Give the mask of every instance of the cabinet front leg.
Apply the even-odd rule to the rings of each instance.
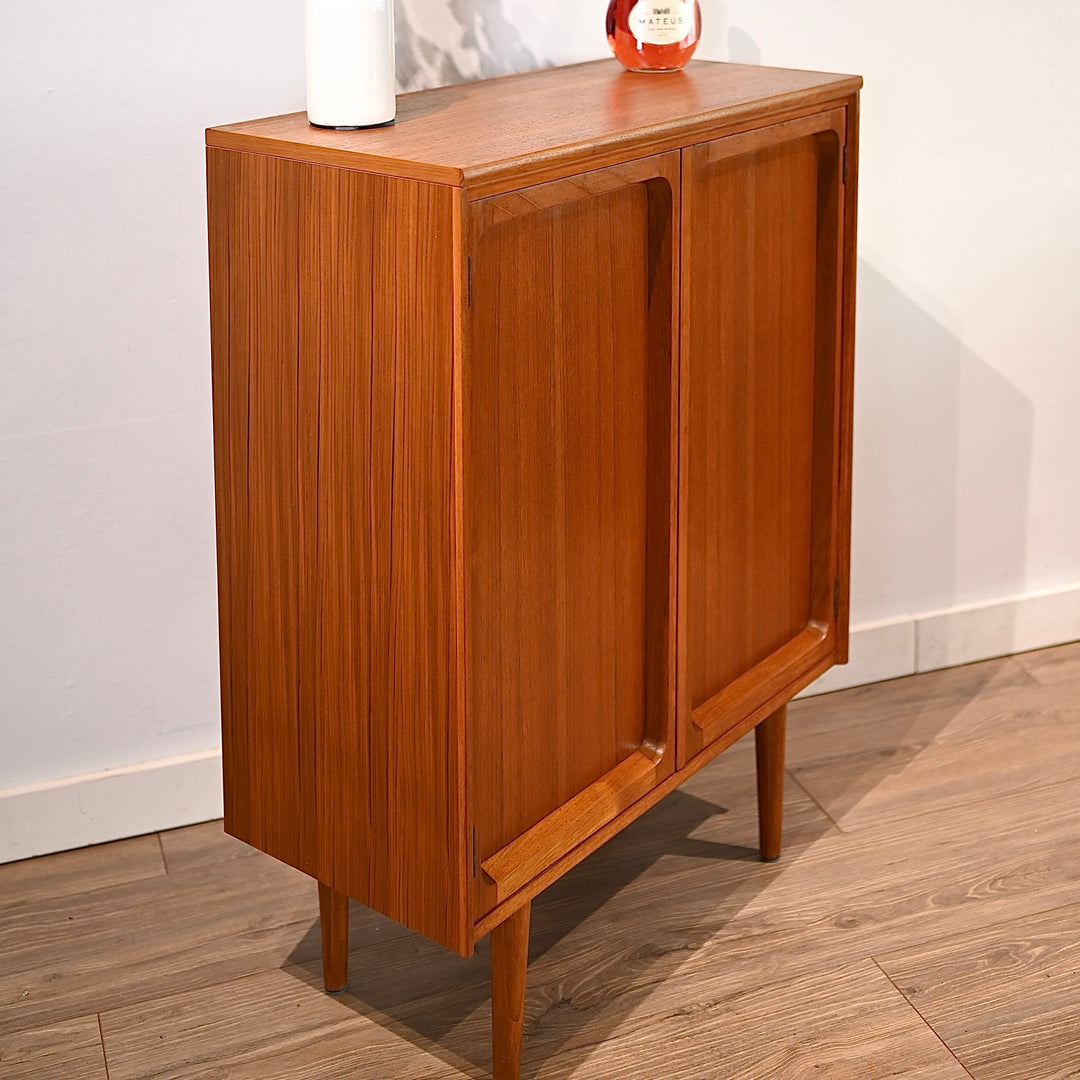
[[[755,734],[760,850],[763,861],[773,861],[779,858],[781,851],[784,773],[785,767],[786,705],[779,709],[756,726]]]
[[[348,896],[320,882],[318,886],[319,896],[324,984],[326,991],[333,994],[341,993],[347,988],[348,974]]]
[[[494,1080],[519,1080],[520,1072],[531,901],[517,910],[493,930],[491,936],[492,1031],[493,1043]]]

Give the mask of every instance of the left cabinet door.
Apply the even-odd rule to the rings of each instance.
[[[678,154],[663,154],[475,201],[468,205],[466,243],[470,255],[463,400],[468,760],[478,919],[542,875],[672,772],[674,766],[675,414],[677,291]]]

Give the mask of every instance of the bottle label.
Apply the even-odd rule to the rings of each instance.
[[[679,43],[690,34],[693,28],[693,16],[689,4],[679,0],[641,0],[632,9],[629,16],[629,30],[639,42],[655,45],[667,45]]]

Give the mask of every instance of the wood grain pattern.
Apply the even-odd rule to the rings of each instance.
[[[483,1076],[490,1068],[488,961],[482,953],[466,962],[419,938],[356,943],[351,961],[362,975],[347,994],[331,999],[322,993],[319,961],[166,997],[104,1013],[103,1022],[115,1080],[207,1076],[217,1067],[232,1077],[265,1080],[376,1077]],[[716,861],[709,849],[738,854],[756,866],[756,825],[752,756],[739,751],[721,758],[689,782],[697,797],[675,796],[594,856],[535,903],[534,934],[542,947],[565,934],[599,898],[609,897],[616,882],[646,866],[651,880],[693,861],[706,879],[731,863]],[[801,852],[830,825],[793,784],[787,807],[789,844]],[[562,956],[566,978],[603,977],[589,952],[578,970],[571,954]],[[673,843],[673,836],[685,837],[691,828],[698,840]],[[574,1015],[589,1017],[592,1011],[575,1009]]]
[[[232,260],[232,233],[242,222],[237,157],[206,149],[214,452],[220,676],[223,754],[237,775],[252,774],[246,691],[247,651],[243,619],[249,590],[247,548],[247,483],[246,444],[248,392],[247,322],[239,317],[248,289],[245,277],[246,262]],[[253,819],[252,808],[239,785],[224,784],[224,812],[239,836],[255,837],[264,831]],[[239,295],[235,316],[231,297],[235,291]]]
[[[785,811],[787,859],[766,867],[757,862],[752,739],[736,744],[535,900],[532,913],[533,960],[526,1003],[527,1058],[546,1075],[652,1075],[666,1067],[693,1076],[713,1075],[730,1063],[772,1065],[772,1044],[790,1030],[792,1060],[857,1077],[880,1075],[900,1030],[910,1042],[914,1075],[934,1076],[926,1033],[901,1025],[864,960],[911,964],[911,970],[937,1033],[971,1024],[974,1039],[1021,1077],[1068,1076],[1068,1021],[1080,1007],[1070,965],[1080,893],[1080,826],[1069,810],[1080,798],[1078,780],[999,794],[984,787],[954,806],[840,835],[796,784],[788,783]],[[101,1010],[111,1079],[350,1080],[480,1077],[491,1068],[486,955],[462,959],[400,929],[354,906],[353,961],[366,972],[352,993],[333,999],[322,993],[313,886],[259,854],[209,865],[220,852],[208,829],[205,866],[43,905],[23,905],[12,864],[0,868],[0,892],[9,904],[0,918],[0,1028],[32,1027]],[[952,683],[921,675],[931,704],[948,693],[955,714],[989,715],[979,701],[1009,708],[994,726],[1005,741],[981,745],[981,757],[1013,754],[1012,735],[1045,706],[1030,680],[1003,687],[999,666],[974,678],[963,668]],[[889,683],[859,693],[869,726],[894,723],[903,711],[924,715],[912,690]],[[116,846],[84,851],[76,874],[107,881]],[[1054,739],[1062,754],[1073,755],[1080,726],[1063,724]],[[850,711],[837,710],[837,743],[859,730]],[[887,757],[865,766],[871,783],[889,772]],[[872,1031],[851,1016],[861,1002],[873,1013]],[[290,963],[286,929],[305,945]],[[935,764],[917,754],[907,768],[932,772]],[[181,836],[197,866],[196,829]],[[192,893],[182,905],[167,895],[178,886]],[[8,977],[13,968],[41,974],[24,981]],[[1010,1064],[1013,1047],[1027,1056]]]
[[[7,1080],[109,1080],[102,1044],[97,1014],[70,1019],[43,1027],[0,1035],[0,1074]]]
[[[779,851],[784,703],[843,653],[849,466],[854,199],[844,177],[858,79],[714,64],[656,83],[599,64],[421,95],[406,101],[398,126],[381,132],[315,133],[292,117],[208,132],[224,734],[228,830],[320,880],[328,985],[342,983],[349,895],[467,956],[480,935],[495,929],[496,1071],[514,1076],[529,901],[758,724],[760,843],[768,858]]]
[[[520,1080],[525,993],[529,945],[530,905],[526,904],[517,910],[493,930],[491,946],[492,1020],[493,1046],[493,1080]]]
[[[218,820],[171,830],[157,834],[165,861],[165,868],[170,873],[179,873],[209,864],[251,857],[256,854],[256,849],[224,832],[223,822]]]
[[[830,1080],[859,1080],[884,1076],[917,1080],[969,1080],[968,1074],[870,961],[863,961],[834,971],[734,994],[724,993],[722,976],[696,988],[692,996],[666,1013],[631,1019],[620,1042],[569,1048],[553,1055],[548,1066],[554,1076],[575,1075],[575,1065],[586,1063],[589,1080],[625,1080],[631,1067],[635,1076],[662,1076],[676,1080],[697,1080],[705,1074],[718,1080],[771,1080],[778,1077],[826,1077]],[[813,997],[814,1010],[806,1009],[806,996]]]
[[[73,895],[163,875],[166,871],[156,833],[107,844],[37,857],[5,864],[2,871],[3,889],[0,893],[0,912],[11,902],[24,903]]]
[[[830,643],[825,626],[812,624],[766,655],[691,712],[690,721],[696,731],[692,732],[693,743],[707,743],[724,734],[750,712],[761,709],[763,704],[778,696],[786,697],[792,686],[807,672],[830,658]],[[694,749],[687,747],[685,752],[690,755]]]
[[[797,973],[809,959],[821,968],[882,948],[893,948],[1072,900],[1077,894],[1076,820],[1059,812],[1077,796],[1075,783],[977,802],[922,819],[917,830],[901,821],[848,837],[825,837],[763,886],[755,886],[745,863],[718,864],[698,878],[700,892],[686,878],[625,887],[561,947],[558,966],[534,963],[530,980],[533,1017],[544,1014],[543,1027],[529,1025],[531,1045],[542,1039],[558,1042],[579,1025],[578,1001],[600,1009],[602,1002],[648,997],[649,1007],[676,1007],[686,1000],[678,981],[691,972],[722,972],[726,987],[751,986]],[[575,1008],[551,1009],[551,995]],[[1021,695],[1012,707],[1024,714]]]
[[[938,850],[929,851],[925,831],[891,829],[850,837],[824,836],[795,860],[763,865],[752,859],[682,868],[681,873],[639,876],[581,922],[575,921],[558,943],[531,963],[526,1014],[526,1044],[541,1057],[557,1048],[592,1046],[606,1038],[612,1026],[629,1035],[643,1017],[677,1014],[714,993],[718,1000],[806,975],[824,973],[872,954],[942,937],[1080,896],[1075,877],[1077,857],[1065,851],[1078,832],[1074,822],[1053,830],[1054,836],[1031,846],[1030,826],[1077,791],[1073,788],[1007,800],[1002,812],[1015,812],[1020,820],[1002,844],[989,843],[985,832],[986,808],[960,815],[955,829],[939,820],[931,835]],[[718,1016],[714,1021],[737,1046],[741,1039]],[[819,1015],[815,1001],[805,1002],[805,1020]],[[629,1049],[623,1062],[637,1062]]]
[[[383,1014],[353,1011],[348,993],[337,998],[324,993],[316,964],[311,972],[301,969],[273,970],[199,990],[139,1002],[103,1013],[101,1020],[109,1062],[109,1080],[212,1080],[354,1080],[364,1074],[380,1080],[407,1080],[447,1072],[446,1051],[436,1043],[409,1037]],[[484,1055],[489,1060],[488,1031],[483,1032]],[[453,1067],[454,1076],[469,1074]]]
[[[757,1022],[733,1025],[723,1002],[746,993],[787,1002],[794,1030],[822,1033],[830,1014],[820,1010],[816,986],[830,1002],[829,974],[881,949],[904,947],[1077,897],[1076,823],[1057,813],[1072,794],[1049,790],[1003,800],[1001,845],[986,843],[986,807],[941,818],[930,834],[897,827],[846,838],[830,832],[805,833],[798,860],[762,867],[753,850],[757,828],[750,812],[729,832],[726,814],[711,818],[709,836],[740,840],[748,847],[744,859],[663,857],[612,889],[620,861],[538,898],[532,926],[538,950],[530,969],[525,1022],[530,1055],[544,1062],[544,1072],[563,1076],[600,1053],[620,1056],[625,1076],[643,1075],[640,1028],[662,1035],[664,1018],[697,1019],[697,1050],[685,1044],[676,1061],[703,1069],[734,1055],[760,1053],[778,1029],[765,1011]],[[319,985],[318,964],[192,992],[104,1018],[107,1046],[125,1045],[126,1076],[176,1076],[179,1062],[229,1063],[229,1076],[303,1077],[484,1075],[489,1037],[483,957],[464,962],[421,942],[356,951],[356,961],[373,963],[373,986],[335,1000],[336,1012],[310,1011],[304,993]],[[876,1053],[873,1039],[847,1050],[852,1072]],[[663,818],[649,830],[658,848],[671,833],[671,821]],[[705,770],[696,778],[715,800],[723,797]],[[714,766],[739,782],[750,770],[733,771],[722,756]],[[853,1009],[863,998],[857,980],[846,984]],[[630,870],[642,838],[621,849]],[[752,788],[741,786],[742,804],[752,808]]]
[[[1051,648],[1019,654],[1013,660],[1040,683],[1047,684],[1072,681],[1080,681],[1080,641]]]
[[[67,897],[37,900],[6,909],[0,921],[0,1031],[12,1031],[78,1016],[153,995],[212,983],[228,975],[248,974],[285,961],[304,941],[316,917],[315,888],[310,879],[271,859],[255,858],[205,866],[183,874],[168,874]],[[301,955],[318,956],[318,942],[312,938]],[[117,957],[126,958],[118,970]]]
[[[491,930],[519,905],[535,897],[545,889],[669,795],[722,752],[735,743],[785,702],[779,697],[746,717],[738,724],[717,737],[681,769],[647,792],[605,825],[593,831],[589,838],[565,853],[510,898],[497,906],[475,924],[474,932],[478,939]],[[808,684],[824,669],[824,665],[819,669],[813,669],[803,677]]]
[[[863,82],[858,77],[697,61],[675,76],[659,80],[654,75],[627,73],[611,59],[556,69],[453,86],[398,97],[397,121],[392,127],[355,132],[338,132],[312,128],[301,113],[212,128],[207,131],[207,144],[470,188],[479,196],[580,171],[583,152],[595,167],[671,149],[717,135],[723,130],[769,122],[791,110],[813,109],[848,96]]]
[[[962,708],[976,697],[983,699],[997,692],[1005,693],[1034,686],[1035,681],[1014,658],[1005,658],[912,675],[793,701],[789,707],[789,740],[812,737],[829,733],[834,744],[842,748],[846,737],[836,738],[837,733],[848,727],[874,728],[879,725],[912,724],[921,715],[948,707]]]
[[[345,894],[338,892],[319,882],[320,935],[323,967],[324,988],[330,993],[339,993],[347,987],[348,977],[349,900]]]
[[[450,707],[451,627],[450,391],[453,350],[453,199],[447,189],[258,156],[211,150],[209,188],[214,294],[220,314],[213,327],[224,741],[228,828],[233,834],[453,948],[471,949],[464,906],[460,785],[449,768],[458,716]]]
[[[783,803],[785,751],[786,707],[769,716],[755,728],[756,772],[761,857],[766,861],[774,861],[780,857],[782,840]]]
[[[658,761],[639,751],[626,758],[607,773],[570,798],[515,839],[481,863],[484,872],[496,885],[495,903],[502,903],[555,863],[566,853],[586,841],[599,827],[612,821],[657,785]]]
[[[1080,919],[1080,905],[1072,905],[994,926],[979,928],[961,936],[877,956],[879,965],[971,1073],[980,1080],[1060,1080],[1080,1074],[1080,1039],[1076,1030],[1080,1008],[1080,938],[1075,931]]]
[[[229,430],[236,446],[238,467],[246,470],[247,581],[234,606],[232,627],[246,629],[244,676],[232,680],[246,696],[246,730],[253,812],[251,843],[310,873],[318,868],[313,852],[299,849],[302,814],[299,707],[301,614],[299,606],[301,529],[310,523],[301,520],[298,461],[302,458],[296,405],[305,365],[300,364],[299,317],[299,238],[303,167],[273,159],[247,156],[237,165],[248,178],[239,180],[239,212],[230,222],[230,269],[242,267],[244,286],[230,288],[230,365],[236,357],[247,376],[244,430]]]
[[[469,540],[467,579],[468,643],[466,686],[469,723],[471,801],[479,858],[496,885],[480,893],[478,913],[482,915],[672,772],[674,694],[674,510],[673,357],[675,265],[672,256],[678,159],[671,155],[486,200],[471,207],[471,334],[467,365],[465,511]]]
[[[1033,688],[1027,693],[1028,709],[1018,716],[1008,695],[997,694],[962,705],[931,710],[878,725],[848,729],[842,739],[818,737],[794,738],[788,750],[791,772],[845,831],[922,814],[979,798],[982,792],[1002,793],[1068,780],[1080,774],[1080,750],[1068,738],[1080,720],[1080,703],[1073,684],[1062,684]]]
[[[705,744],[835,650],[834,594],[839,534],[847,525],[836,516],[840,472],[838,406],[841,373],[839,208],[845,110],[832,111],[684,150],[682,410],[684,417],[682,504],[685,638],[679,760],[682,765]]]
[[[256,852],[249,858],[215,861],[208,859],[192,869],[72,895],[60,890],[56,898],[14,902],[0,910],[0,1032],[19,1030],[247,975],[291,963],[310,962],[321,977],[316,885],[303,874]],[[405,928],[365,907],[354,904],[350,921],[350,947],[360,949],[407,935]]]
[[[860,97],[856,91],[845,100],[845,140],[841,157],[842,203],[840,209],[842,244],[840,273],[841,306],[839,331],[841,348],[837,411],[839,438],[839,472],[834,504],[835,519],[839,524],[850,523],[852,494],[857,264],[857,241],[860,116]],[[835,642],[837,663],[847,663],[849,658],[851,527],[838,527],[836,558],[837,580]]]

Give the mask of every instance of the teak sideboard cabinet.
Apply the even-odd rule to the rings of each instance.
[[[394,127],[350,132],[315,129],[299,114],[210,129],[207,140],[226,830],[318,879],[327,989],[344,987],[349,896],[464,955],[492,931],[494,1070],[499,1080],[518,1077],[531,898],[755,726],[763,856],[779,855],[785,703],[846,653],[858,77],[696,62],[680,74],[630,74],[604,61],[402,96]]]

